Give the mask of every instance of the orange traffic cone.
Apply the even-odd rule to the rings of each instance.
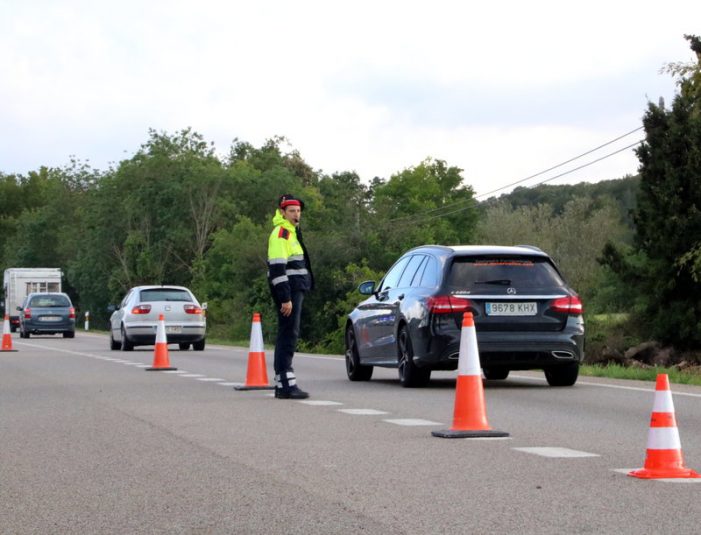
[[[248,364],[246,382],[243,386],[236,386],[234,390],[262,390],[273,389],[274,386],[269,385],[266,367],[260,313],[254,313],[253,316],[248,360]]]
[[[446,438],[509,437],[508,433],[500,431],[495,431],[489,426],[486,415],[485,404],[476,334],[472,312],[465,312],[463,318],[459,350],[458,373],[456,388],[453,425],[450,429],[432,432],[432,436]]]
[[[674,407],[667,374],[657,374],[655,396],[648,437],[646,457],[644,468],[628,472],[629,476],[647,479],[686,478],[697,478],[701,477],[698,473],[684,466],[683,458],[678,430],[676,422]]]
[[[156,339],[154,351],[154,359],[152,367],[144,369],[147,371],[163,371],[176,370],[178,368],[170,367],[169,356],[167,345],[167,340],[165,330],[165,324],[164,315],[160,313],[157,328]]]
[[[5,314],[4,317],[2,343],[0,351],[5,352],[16,352],[17,350],[13,349],[11,333],[9,318],[9,314]]]

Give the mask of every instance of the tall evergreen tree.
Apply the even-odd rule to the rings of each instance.
[[[633,252],[625,258],[609,246],[605,252],[605,259],[632,287],[639,305],[638,312],[642,313],[638,319],[657,339],[683,347],[701,347],[701,285],[694,267],[701,247],[701,86],[701,42],[696,36],[686,36],[700,60],[692,70],[687,64],[673,72],[680,73],[680,92],[674,98],[671,109],[667,109],[662,101],[658,104],[650,103],[643,120],[646,138],[636,152],[640,162],[640,188],[634,217],[636,232]]]

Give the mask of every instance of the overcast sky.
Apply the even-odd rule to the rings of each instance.
[[[190,126],[225,155],[235,137],[258,146],[273,136],[284,136],[311,166],[326,173],[355,170],[365,182],[376,176],[386,178],[431,156],[463,169],[465,180],[481,195],[556,165],[639,127],[648,101],[671,100],[677,88],[669,75],[658,73],[665,62],[692,60],[685,33],[701,34],[701,1],[573,1],[353,1],[156,1],[0,0],[0,172],[25,174],[42,166],[65,166],[73,155],[102,170],[134,154],[148,138],[148,128],[171,133]],[[630,149],[549,183],[558,184],[616,178],[636,173],[638,162]],[[640,130],[599,151],[524,183],[530,185],[593,160],[642,139]]]

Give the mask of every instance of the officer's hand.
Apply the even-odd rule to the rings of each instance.
[[[292,311],[292,303],[293,302],[290,301],[282,303],[281,308],[280,310],[283,316],[287,317],[291,315]]]

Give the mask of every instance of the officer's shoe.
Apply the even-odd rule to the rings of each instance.
[[[275,398],[280,399],[294,399],[296,400],[305,399],[309,397],[308,393],[299,389],[296,385],[288,388],[289,389],[276,388],[275,393]]]

